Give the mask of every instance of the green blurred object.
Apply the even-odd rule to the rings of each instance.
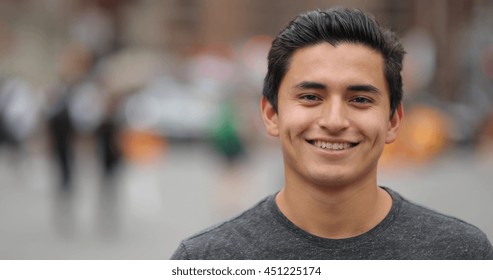
[[[245,147],[238,130],[238,124],[235,112],[234,107],[230,102],[224,102],[219,110],[218,118],[217,116],[211,130],[211,140],[214,147],[221,155],[225,157],[228,162],[233,162],[240,158],[245,152]]]

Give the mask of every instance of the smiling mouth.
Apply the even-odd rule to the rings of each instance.
[[[360,143],[342,142],[330,142],[318,140],[307,140],[307,142],[316,147],[326,150],[332,150],[337,151],[349,149],[358,145]]]

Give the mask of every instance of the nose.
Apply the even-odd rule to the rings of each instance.
[[[324,129],[332,133],[338,133],[344,130],[349,127],[350,123],[348,116],[348,109],[342,100],[336,100],[332,99],[327,102],[322,106],[321,115],[319,119],[319,126]]]

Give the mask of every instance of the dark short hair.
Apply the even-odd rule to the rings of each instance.
[[[277,36],[274,40],[268,55],[268,70],[264,81],[263,94],[277,112],[277,101],[280,84],[288,69],[290,60],[293,54],[297,49],[325,42],[335,46],[341,43],[347,43],[362,44],[382,54],[385,64],[384,74],[390,91],[390,107],[392,116],[402,99],[402,80],[401,75],[402,63],[405,52],[396,34],[380,26],[372,16],[358,9],[338,8],[325,11],[316,10],[299,15],[288,24]]]

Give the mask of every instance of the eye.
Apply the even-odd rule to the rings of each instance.
[[[369,104],[373,103],[373,100],[369,98],[363,96],[360,96],[353,98],[349,101],[353,103],[364,104]]]
[[[319,101],[322,99],[316,95],[310,94],[305,94],[300,96],[300,99],[306,101]]]

